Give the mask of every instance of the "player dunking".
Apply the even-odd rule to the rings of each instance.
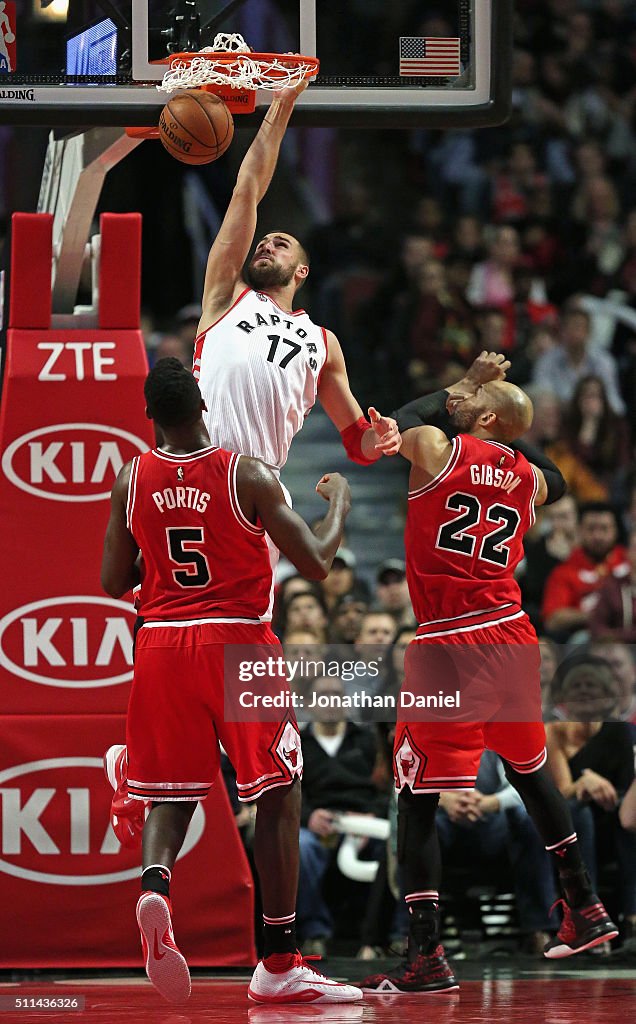
[[[421,691],[421,673],[441,662],[457,671],[460,691],[489,697],[492,713],[491,720],[470,722],[398,720],[394,748],[394,769],[398,799],[398,858],[402,868],[410,923],[408,953],[404,966],[389,975],[375,975],[360,983],[363,990],[405,993],[452,991],[458,987],[439,940],[439,892],[442,866],[434,818],[441,790],[472,790],[484,746],[503,757],[507,778],[521,796],[558,869],[563,892],[563,922],[557,936],[546,945],[545,956],[556,958],[572,955],[614,937],[618,932],[591,887],[567,805],[546,771],[545,731],[541,720],[537,636],[520,606],[520,592],[512,573],[523,556],[522,537],[534,520],[534,505],[544,504],[548,492],[544,473],[507,445],[526,431],[532,420],[532,403],[520,389],[501,380],[480,386],[474,396],[452,399],[452,421],[459,434],[452,442],[437,427],[423,426],[405,431],[402,451],[412,464],[405,543],[410,596],[420,626],[407,654],[404,691]],[[510,665],[520,670],[515,680],[537,710],[535,721],[496,714],[498,682],[510,682]]]
[[[343,1002],[361,999],[361,990],[331,981],[308,966],[297,952],[294,927],[299,853],[301,742],[293,715],[276,722],[226,722],[224,710],[224,649],[227,644],[253,645],[256,659],[283,652],[263,616],[267,609],[272,574],[265,529],[303,575],[317,579],[326,577],[340,542],[350,503],[348,482],[337,474],[323,477],[316,489],[329,503],[327,515],[315,534],[289,506],[274,474],[260,462],[212,446],[201,417],[204,406],[195,378],[175,359],[163,359],[151,370],[145,385],[147,413],[163,430],[163,445],[132,460],[120,472],[114,486],[102,566],[102,585],[111,596],[119,597],[141,581],[141,613],[145,621],[138,634],[133,683],[127,721],[130,798],[153,803],[143,829],[143,870],[137,912],[147,975],[164,997],[178,1003],[190,995],[190,971],[173,938],[169,889],[171,873],[198,800],[205,798],[218,773],[220,741],[235,767],[240,800],[257,802],[254,854],[260,880],[264,917],[264,958],[256,967],[249,989],[250,998],[260,1002]],[[142,555],[141,578],[136,560]]]
[[[205,402],[204,421],[213,442],[223,448],[261,459],[277,472],[285,465],[291,443],[317,398],[340,432],[348,457],[360,464],[371,464],[383,455],[395,455],[402,441],[395,421],[370,410],[374,423],[370,425],[350,390],[343,354],[335,334],[313,323],[303,310],[292,311],[294,296],[309,274],[309,257],[296,238],[282,231],[266,235],[259,243],[243,277],[243,269],[254,237],[258,207],[272,179],[282,140],[298,95],[306,88],[306,80],[297,87],[275,93],[267,114],[241,164],[230,204],[209,254],[193,369]],[[139,807],[131,807],[126,795],[126,750],[119,744],[105,754],[106,773],[115,791],[111,821],[120,841],[133,843],[143,823]],[[279,556],[275,545],[268,540],[273,567]],[[267,617],[271,617],[273,589]]]
[[[296,100],[307,85],[306,81],[296,88],[278,91],[241,165],[231,200],[209,255],[193,366],[207,409],[204,419],[213,441],[226,449],[248,453],[279,470],[285,463],[291,442],[317,398],[339,431],[349,458],[364,465],[398,452],[401,439],[394,419],[375,417],[373,426],[364,418],[361,407],[351,392],[342,351],[334,333],[313,323],[304,309],[293,310],[295,295],[309,275],[309,256],[299,241],[285,231],[270,232],[259,241],[244,274],[244,265],[252,245],[257,221],[257,209],[268,188],[276,166],[280,146]]]

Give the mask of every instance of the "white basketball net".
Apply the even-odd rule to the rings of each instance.
[[[190,59],[176,58],[171,61],[170,68],[166,73],[161,84],[157,87],[160,91],[171,92],[181,89],[194,89],[207,85],[229,86],[234,89],[250,90],[265,89],[273,90],[294,87],[304,79],[309,71],[314,70],[313,65],[302,61],[287,65],[283,56],[265,61],[252,58],[250,48],[240,34],[219,33],[215,37],[213,45],[200,51],[208,57],[195,55]],[[237,54],[234,60],[217,61],[208,55],[220,52]]]

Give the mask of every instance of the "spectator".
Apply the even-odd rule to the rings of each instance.
[[[285,659],[288,665],[292,664],[297,667],[292,671],[287,671],[291,690],[304,698],[307,703],[312,682],[318,675],[322,675],[325,671],[323,664],[326,652],[326,645],[320,642],[315,633],[308,630],[290,630],[281,637]]]
[[[202,313],[201,306],[197,303],[192,303],[181,308],[176,315],[175,320],[175,332],[187,348],[190,354],[190,366],[192,362],[194,346]]]
[[[558,667],[558,646],[548,637],[539,635],[538,639],[540,654],[540,681],[542,697],[541,701],[544,718],[548,717],[554,705],[554,696],[552,692],[552,683]]]
[[[553,391],[561,401],[569,401],[573,396],[577,383],[582,377],[595,376],[602,380],[610,407],[615,414],[622,415],[625,411],[625,406],[618,387],[616,364],[611,356],[590,343],[590,315],[579,306],[571,305],[563,314],[560,335],[560,342],[556,347],[539,358],[535,366],[533,382],[540,389]]]
[[[396,626],[407,625],[414,622],[414,618],[406,578],[406,565],[401,559],[388,559],[380,565],[377,573],[376,592],[376,610],[387,612],[393,617]]]
[[[332,612],[331,617],[329,637],[330,641],[335,644],[351,644],[355,642],[359,635],[363,619],[368,610],[368,603],[352,593],[348,593],[339,598]]]
[[[535,152],[531,146],[524,142],[515,142],[511,149],[505,170],[495,178],[492,206],[493,220],[498,223],[516,222],[525,220],[528,216],[534,192],[545,183],[545,177],[538,171]]]
[[[627,467],[630,457],[629,436],[624,418],[613,413],[609,406],[603,381],[597,376],[591,375],[580,378],[572,398],[564,410],[562,420],[562,439],[551,446],[548,454],[559,466],[569,484],[567,464],[574,459],[583,464],[596,482],[597,495],[586,499],[579,492],[578,497],[582,500],[606,500],[611,496],[613,482],[619,472]]]
[[[534,405],[534,415],[531,427],[524,438],[543,450],[560,435],[561,423],[561,403],[552,391],[536,390],[531,386],[528,391]]]
[[[598,591],[597,601],[591,613],[590,631],[593,638],[610,638],[627,643],[636,643],[636,531],[632,531],[627,551],[629,566],[619,566],[605,581]]]
[[[193,345],[189,343],[186,339],[181,338],[178,334],[163,334],[160,339],[154,351],[153,358],[153,365],[160,359],[170,357],[175,357],[186,367],[191,368],[193,360]]]
[[[467,298],[472,305],[478,307],[488,306],[500,309],[510,306],[514,298],[514,269],[518,264],[520,253],[519,237],[515,228],[510,226],[502,226],[496,229],[489,247],[487,260],[474,266],[467,292]]]
[[[617,716],[623,721],[636,725],[636,665],[633,655],[633,647],[624,642],[606,641],[600,640],[590,645],[590,652],[606,661],[610,666],[619,688],[619,699]],[[636,742],[636,734],[633,735]]]
[[[536,537],[536,531],[524,538],[524,547],[525,557],[519,568],[517,576],[521,589],[524,609],[535,626],[541,626],[540,610],[546,580],[553,569],[568,559],[577,541],[578,531],[578,515],[576,503],[570,494],[565,494],[562,498],[553,504],[542,509],[540,523],[541,534]]]
[[[405,677],[405,656],[409,645],[416,635],[416,624],[402,625],[398,630],[388,651],[388,668],[386,673],[384,693],[394,695],[397,701],[400,690]],[[388,762],[392,760],[390,754]]]
[[[355,698],[356,694],[366,693],[373,696],[384,691],[389,664],[388,651],[396,632],[395,620],[388,612],[378,611],[369,611],[363,618],[358,636],[354,645],[355,658],[367,666],[366,673],[361,671],[357,673],[355,678],[344,683],[346,696]],[[366,709],[352,712],[350,718],[359,721],[376,717]]]
[[[326,639],[326,634],[328,618],[327,610],[323,596],[309,590],[293,594],[281,609],[280,626],[281,635],[285,635],[292,631],[298,630],[312,632],[323,643]]]
[[[472,264],[482,259],[484,250],[483,241],[483,224],[475,215],[462,215],[457,218],[453,231],[451,243],[451,254],[456,257],[464,259],[467,263]]]
[[[321,583],[321,588],[328,611],[332,610],[340,598],[348,593],[354,593],[368,599],[368,588],[365,582],[355,576],[356,559],[353,552],[347,548],[341,547],[337,551],[333,561],[332,567],[328,575]]]
[[[548,856],[533,823],[518,794],[506,780],[501,760],[492,751],[486,750],[482,756],[474,792],[443,792],[440,796],[437,825],[444,861],[453,848],[458,849],[463,858],[469,844],[472,857],[486,864],[505,851],[510,861],[520,925],[526,951],[541,954],[549,937],[546,933],[550,930],[550,909],[555,897],[555,889]]]
[[[368,728],[346,721],[343,711],[337,705],[344,695],[342,683],[336,676],[313,680],[312,692],[317,696],[334,698],[334,706],[315,710],[313,720],[303,732],[302,743],[304,764],[300,840],[300,873],[296,919],[299,936],[303,944],[303,952],[325,955],[327,943],[333,932],[333,915],[324,898],[323,883],[327,868],[333,860],[339,844],[339,836],[334,826],[338,812],[351,812],[386,816],[386,798],[379,794],[372,780],[376,757],[376,741],[374,733]]]
[[[405,358],[405,343],[407,347],[406,357],[409,361],[407,370],[414,391],[419,394],[422,389],[437,389],[441,373],[450,361],[458,363],[460,368],[471,360],[474,348],[471,312],[465,299],[460,293],[449,289],[444,264],[437,260],[429,260],[419,269],[414,288],[398,297],[394,303],[388,344],[396,360],[403,366]]]
[[[548,723],[546,727],[550,769],[560,790],[570,803],[576,831],[595,891],[597,891],[599,868],[616,856],[619,864],[618,882],[621,914],[625,917],[626,937],[636,936],[636,835],[625,830],[618,813],[620,799],[629,790],[634,778],[633,744],[628,724],[623,722],[591,720],[587,717],[593,705],[608,710],[606,688],[598,682],[595,689],[592,675],[583,680],[580,666],[568,674],[564,682],[563,697],[568,718],[577,720]],[[616,687],[613,692],[614,708],[618,691]]]
[[[275,626],[275,631],[279,634],[286,628],[285,617],[286,606],[293,597],[298,594],[312,594],[318,596],[322,601],[322,595],[318,583],[307,580],[294,571],[283,577],[275,592],[273,619]],[[280,561],[278,566],[280,570]]]
[[[618,535],[616,517],[611,506],[600,503],[591,503],[580,509],[579,545],[561,565],[552,570],[546,582],[541,613],[546,630],[557,640],[564,641],[578,630],[587,629],[597,592],[608,575],[619,567],[627,568],[625,549],[616,542]]]

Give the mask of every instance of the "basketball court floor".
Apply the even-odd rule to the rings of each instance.
[[[464,962],[458,965],[460,992],[452,995],[409,996],[384,994],[366,997],[361,1003],[348,1005],[310,1005],[269,1006],[253,1004],[245,995],[250,974],[217,975],[193,971],[192,995],[185,1005],[172,1007],[160,998],[141,974],[135,977],[101,977],[36,980],[0,983],[0,1010],[8,1011],[0,1020],[20,1021],[24,1024],[72,1024],[74,1020],[100,1024],[112,1024],[130,1018],[141,1024],[308,1024],[354,1024],[393,1024],[397,1017],[406,1024],[477,1024],[499,1022],[514,1024],[612,1024],[633,1018],[636,1001],[636,977],[633,968],[605,968],[589,958],[557,967],[528,959],[516,963],[492,964]],[[13,1009],[13,1000],[48,999],[79,999],[82,1010]],[[332,975],[355,981],[369,965],[354,961],[329,961],[324,967]]]
[[[536,960],[461,962],[457,967],[462,990],[451,996],[369,996],[359,1005],[260,1006],[247,1001],[248,970],[194,967],[192,996],[186,1005],[173,1008],[159,997],[143,974],[133,909],[138,883],[138,858],[118,848],[107,828],[109,799],[101,767],[102,751],[122,738],[131,670],[128,643],[135,615],[125,602],[104,601],[98,583],[96,539],[103,536],[109,492],[118,466],[151,443],[137,396],[147,368],[139,324],[140,222],[109,214],[99,239],[93,219],[104,175],[138,146],[160,146],[124,129],[156,126],[167,95],[157,91],[169,54],[210,44],[215,32],[241,32],[254,51],[316,55],[322,64],[318,78],[298,101],[293,123],[308,128],[475,128],[502,123],[510,113],[512,0],[438,0],[413,4],[371,4],[373,19],[365,20],[363,4],[281,0],[117,0],[69,0],[65,30],[36,18],[53,17],[55,4],[7,2],[0,32],[0,125],[14,125],[24,141],[31,126],[52,128],[37,212],[13,226],[13,271],[6,287],[7,330],[0,421],[0,533],[11,556],[4,569],[13,584],[0,595],[0,780],[7,811],[1,854],[0,1021],[158,1024],[315,1022],[432,1022],[466,1024],[614,1024],[636,1018],[636,971],[589,956],[549,964]],[[209,802],[194,820],[180,868],[184,925],[200,963],[250,963],[251,882],[228,807]],[[353,983],[386,964],[329,959],[325,972]],[[234,121],[254,131],[268,105],[268,94],[258,88],[255,113]],[[79,282],[93,269],[93,306],[77,306]],[[219,916],[225,916],[216,944],[210,939]],[[193,876],[202,883],[196,891],[185,892]]]

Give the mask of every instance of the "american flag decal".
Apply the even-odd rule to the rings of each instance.
[[[399,37],[400,49],[399,72],[400,76],[416,76],[439,77],[458,76],[461,72],[460,37]]]

